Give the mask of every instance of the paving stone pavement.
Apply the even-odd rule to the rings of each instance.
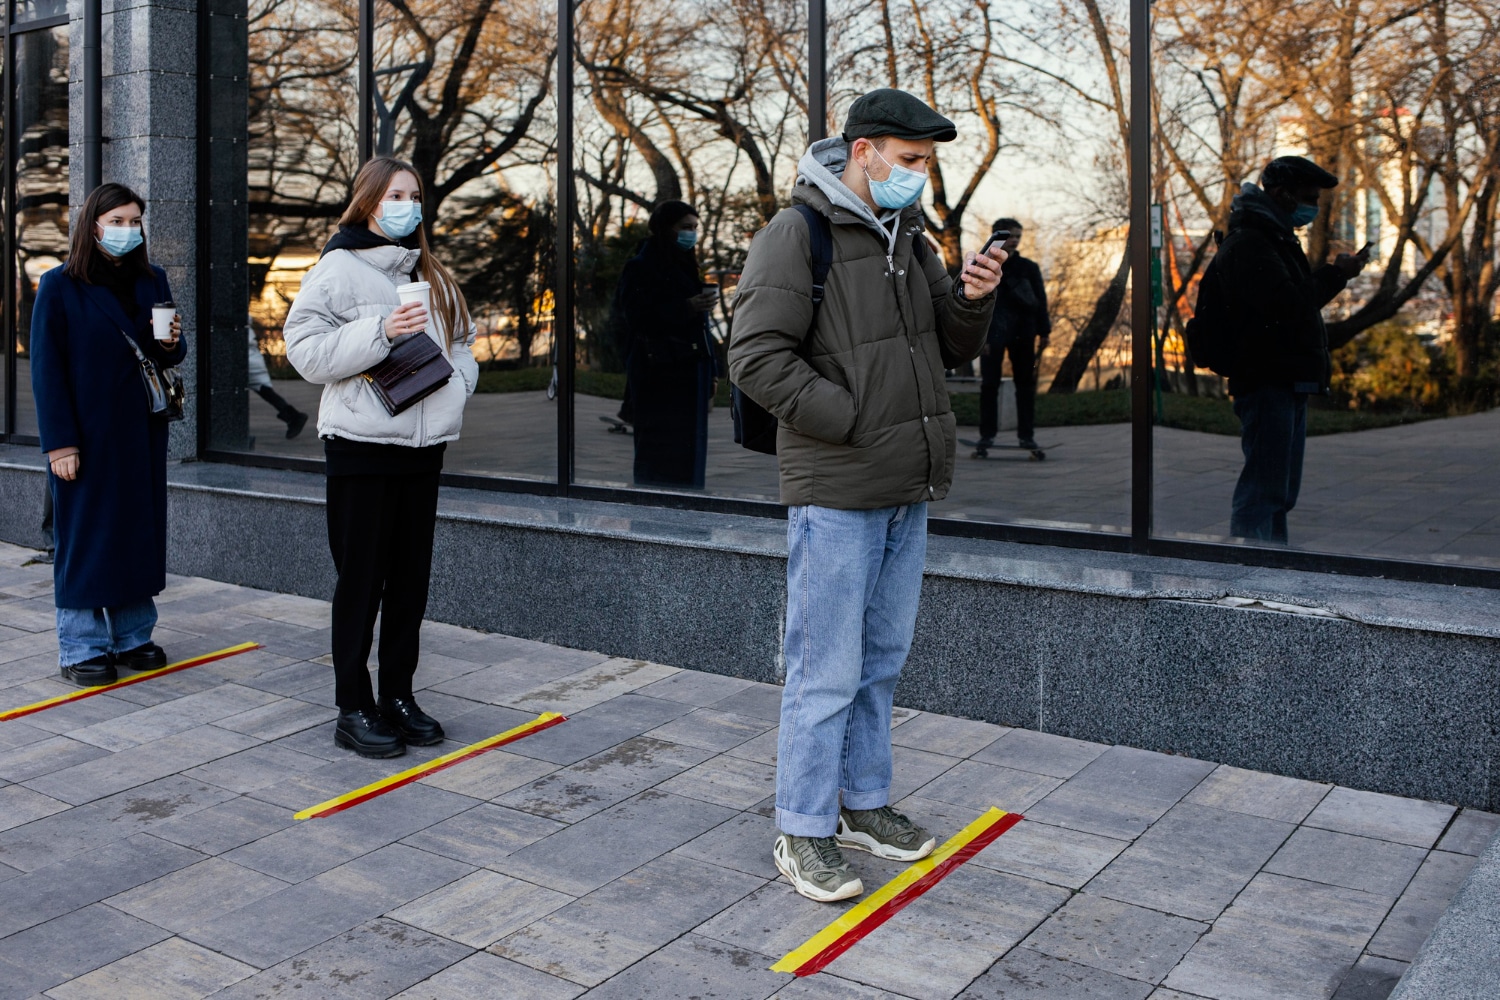
[[[777,687],[427,623],[417,681],[421,703],[445,723],[451,740],[394,761],[365,761],[333,746],[326,603],[197,579],[173,578],[160,600],[160,639],[174,660],[254,639],[265,648],[0,724],[0,998],[431,998],[715,998],[757,1000],[1074,1000],[1370,1000],[1387,996],[1500,823],[1500,816],[901,709],[894,726],[899,807],[947,838],[993,804],[1028,818],[817,975],[799,980],[769,968],[843,910],[799,898],[770,864]],[[56,678],[49,566],[27,565],[32,552],[0,544],[0,709],[71,691]],[[324,819],[295,822],[292,812],[528,720],[545,709],[567,712],[571,721]],[[867,887],[886,883],[902,866],[853,853]]]

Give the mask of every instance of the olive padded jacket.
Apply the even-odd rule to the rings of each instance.
[[[796,209],[785,209],[754,237],[738,288],[729,360],[733,383],[777,418],[781,503],[854,510],[883,508],[945,498],[953,479],[956,426],[945,385],[944,370],[976,358],[985,340],[994,306],[994,294],[975,301],[961,298],[935,250],[917,262],[912,245],[923,229],[918,208],[903,210],[889,235],[868,207],[838,180],[848,154],[841,138],[816,143],[802,161],[792,198],[829,217],[833,240],[832,264],[814,331],[810,240],[806,222]]]

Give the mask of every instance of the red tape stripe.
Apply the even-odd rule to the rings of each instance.
[[[310,814],[307,818],[323,818],[337,813],[414,782],[488,752],[567,721],[566,717],[559,716],[518,733],[510,739],[481,747],[432,767],[406,775],[371,788],[363,794]]]
[[[803,977],[820,972],[840,955],[933,887],[955,869],[971,859],[1023,819],[1021,814],[1007,813],[1004,817],[915,882],[903,890],[826,948],[796,970],[796,976]]]

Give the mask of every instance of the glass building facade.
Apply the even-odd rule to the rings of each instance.
[[[787,204],[808,143],[837,132],[855,95],[892,84],[918,93],[958,124],[959,140],[939,147],[924,200],[933,251],[954,269],[1002,217],[1014,220],[1045,279],[1046,340],[1003,344],[948,376],[961,441],[952,493],[932,511],[935,532],[1496,586],[1500,577],[1500,343],[1495,317],[1500,58],[1493,12],[1476,0],[1442,0],[1415,12],[1378,0],[1341,7],[1293,2],[1278,23],[1252,31],[1248,5],[1164,0],[890,3],[640,0],[500,4],[485,0],[205,0],[198,13],[197,195],[197,458],[316,470],[323,452],[314,428],[321,393],[287,364],[281,326],[368,156],[389,153],[412,163],[426,185],[430,244],[461,282],[475,320],[480,383],[445,465],[454,485],[778,516],[776,460],[734,444],[724,352],[734,324],[736,282],[753,234]],[[1326,308],[1334,362],[1331,394],[1310,399],[1305,469],[1284,547],[1233,536],[1230,504],[1243,463],[1237,418],[1224,379],[1194,365],[1183,333],[1236,195],[1272,155],[1310,155],[1342,179],[1303,238],[1314,261],[1371,244],[1372,265]],[[80,13],[61,1],[9,3],[4,52],[6,435],[14,443],[36,442],[26,357],[30,303],[40,274],[65,255],[68,226],[70,40]],[[710,368],[706,413],[673,437],[697,450],[686,471],[662,475],[661,435],[633,433],[639,413],[672,411],[670,378],[637,399],[618,293],[621,271],[643,243],[651,207],[669,198],[690,202],[700,219],[699,281],[712,296],[705,341]],[[987,388],[995,382],[996,447],[978,448]],[[1014,447],[1031,410],[1036,449]],[[283,404],[312,418],[293,438]]]

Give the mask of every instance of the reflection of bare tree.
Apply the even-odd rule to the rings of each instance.
[[[797,104],[785,86],[791,78],[788,42],[798,31],[787,24],[784,13],[756,0],[735,0],[727,5],[657,0],[604,0],[579,6],[579,62],[587,80],[591,105],[612,132],[602,143],[610,152],[599,174],[581,173],[598,191],[643,205],[685,196],[695,202],[716,185],[699,182],[700,170],[725,180],[741,163],[747,168],[762,221],[770,219],[780,205],[775,161],[796,121]],[[638,155],[654,181],[651,195],[630,188],[624,172],[627,149]]]
[[[31,315],[38,281],[42,273],[63,262],[68,248],[69,151],[68,112],[68,46],[66,27],[17,35],[12,73],[17,77],[14,125],[17,162],[15,181],[15,252],[17,309],[15,337],[18,354],[28,350]]]
[[[614,278],[639,237],[627,234],[661,200],[681,198],[695,204],[703,221],[702,255],[709,269],[735,269],[742,261],[750,236],[784,204],[795,161],[805,146],[805,6],[788,0],[733,0],[719,5],[699,0],[581,0],[578,10],[579,97],[575,174],[581,181],[574,223],[580,261],[577,318],[582,329],[579,358],[591,364],[617,365],[606,334]]]
[[[457,191],[478,180],[504,160],[540,164],[550,149],[555,129],[538,129],[538,115],[550,92],[556,52],[554,24],[542,4],[498,4],[493,0],[387,0],[381,5],[395,12],[377,28],[377,66],[406,67],[405,75],[391,74],[398,83],[394,97],[386,102],[395,135],[388,150],[409,160],[421,175],[428,192],[426,223],[430,228],[445,201]]]
[[[1345,318],[1329,326],[1335,344],[1399,313],[1436,274],[1443,278],[1454,306],[1458,368],[1472,374],[1479,335],[1495,293],[1494,282],[1468,299],[1470,261],[1493,272],[1495,184],[1500,177],[1500,137],[1493,99],[1486,114],[1483,80],[1496,69],[1496,16],[1491,8],[1466,0],[1437,0],[1415,5],[1396,0],[1363,0],[1332,6],[1312,0],[1271,4],[1266,0],[1160,0],[1156,7],[1160,43],[1155,102],[1164,196],[1187,201],[1187,212],[1210,228],[1223,229],[1237,186],[1273,153],[1305,150],[1344,179],[1310,234],[1310,255],[1316,260],[1335,250],[1352,250],[1357,229],[1376,243],[1379,271],[1360,285],[1364,300]],[[1200,252],[1170,294],[1174,306],[1203,258]]]
[[[326,237],[342,207],[359,164],[355,124],[358,120],[356,72],[358,11],[356,0],[252,0],[249,9],[249,124],[250,292],[252,300],[259,298],[272,260],[289,248],[311,252]]]
[[[554,147],[555,126],[546,116],[556,45],[551,6],[543,2],[497,4],[494,0],[381,0],[377,5],[375,67],[380,150],[408,158],[422,175],[429,194],[424,221],[441,253],[453,257],[475,314],[514,333],[525,357],[535,334],[547,265],[536,253],[524,252],[551,214],[544,163]],[[259,298],[268,268],[280,254],[314,254],[341,213],[358,166],[357,0],[252,0],[250,20],[250,194],[252,299]]]

